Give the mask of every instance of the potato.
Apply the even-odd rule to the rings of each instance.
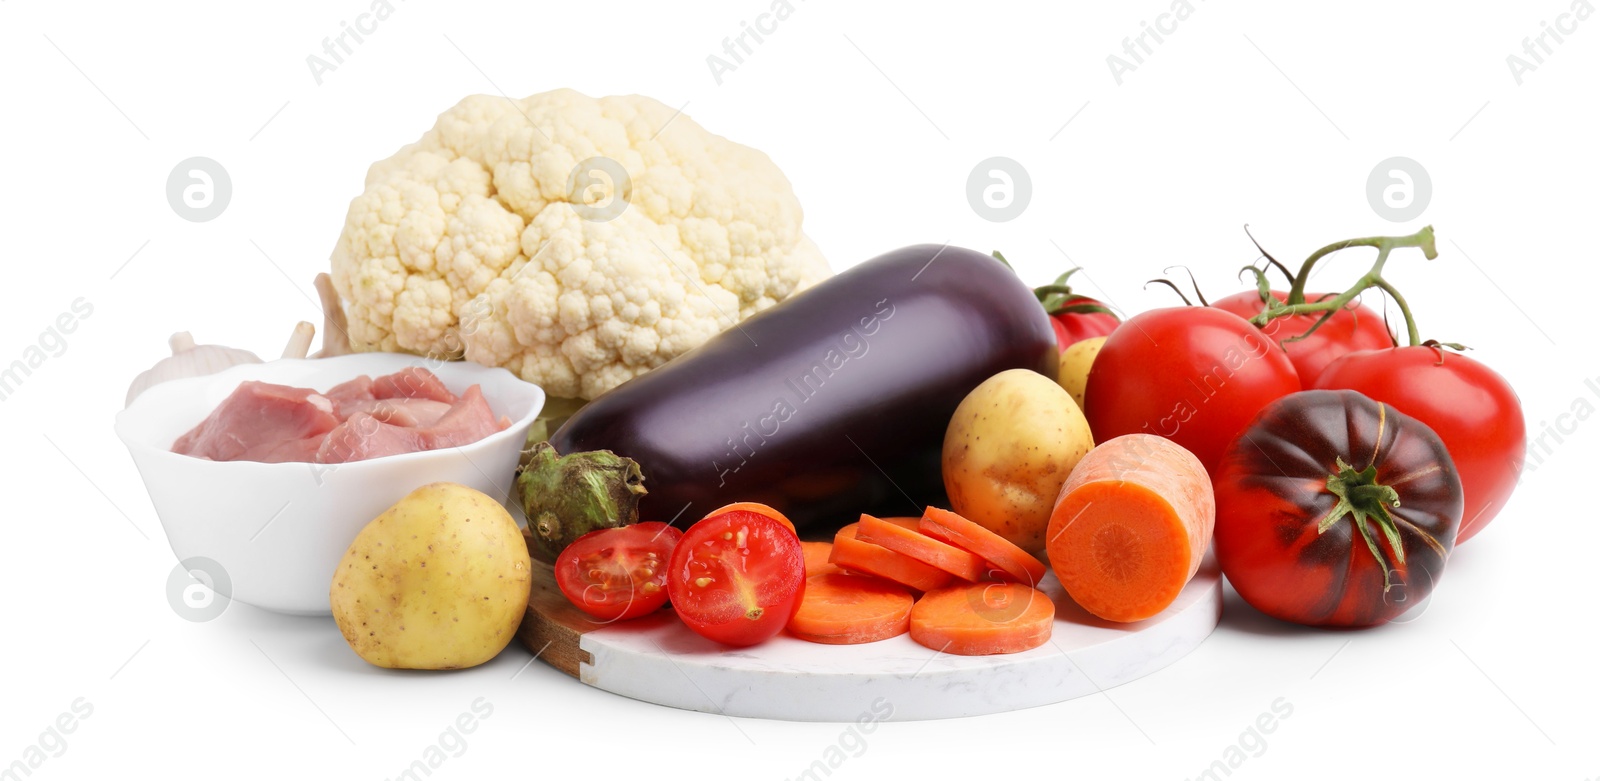
[[[452,483],[432,483],[418,488],[366,525],[351,544],[336,570],[330,591],[333,616],[350,647],[367,662],[390,669],[455,669],[475,666],[493,658],[512,640],[526,609],[530,592],[531,560],[519,527],[500,502],[476,490]]]
[[[1102,336],[1078,341],[1067,348],[1059,357],[1058,383],[1066,390],[1081,410],[1084,406],[1084,393],[1088,375],[1094,361],[1107,337]]]
[[[954,511],[1034,553],[1044,548],[1046,531],[1057,494],[1074,467],[1094,445],[1084,414],[1056,380],[1028,370],[1014,369],[995,375],[978,386],[959,405],[948,426],[942,449],[942,477]]]

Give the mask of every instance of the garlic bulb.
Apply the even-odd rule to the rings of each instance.
[[[125,406],[130,405],[136,397],[152,386],[171,380],[213,374],[233,366],[245,363],[262,363],[261,359],[250,351],[216,345],[197,345],[189,332],[178,332],[170,338],[171,355],[137,377],[130,386],[125,401]],[[324,313],[323,348],[310,357],[316,358],[331,357],[352,353],[347,332],[347,319],[337,292],[328,274],[322,272],[314,281]],[[316,328],[309,322],[299,322],[295,327],[280,357],[288,359],[307,359]]]
[[[190,333],[185,331],[173,334],[168,341],[173,355],[164,358],[150,369],[137,376],[129,387],[125,402],[125,407],[146,390],[155,385],[172,380],[213,374],[236,365],[263,362],[260,358],[250,351],[218,345],[197,345]],[[309,323],[300,322],[296,326],[282,354],[283,358],[306,358],[316,329]]]
[[[213,374],[235,365],[246,363],[262,363],[261,359],[250,351],[216,345],[197,345],[190,333],[185,331],[173,334],[169,339],[172,355],[164,358],[150,369],[137,376],[129,387],[124,406],[130,405],[136,397],[154,385],[176,379]]]

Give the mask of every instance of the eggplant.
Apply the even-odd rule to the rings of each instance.
[[[742,501],[764,502],[788,516],[799,529],[834,528],[867,512],[883,515],[920,515],[925,505],[945,503],[939,459],[947,424],[962,399],[985,379],[1008,369],[1025,368],[1055,378],[1059,349],[1047,315],[1032,291],[1005,264],[982,252],[928,243],[902,248],[861,263],[732,327],[697,348],[592,400],[557,430],[550,441],[559,454],[605,449],[638,461],[646,479],[639,517],[687,526],[725,504]]]

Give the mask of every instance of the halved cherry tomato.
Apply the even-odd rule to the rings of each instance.
[[[673,553],[668,572],[667,591],[680,618],[697,634],[728,645],[745,646],[757,644],[781,632],[801,603],[806,579],[802,546],[793,532],[773,518],[760,512],[737,510],[702,519],[687,530]]]
[[[554,565],[555,581],[562,592],[577,608],[602,621],[614,621],[638,617],[659,609],[666,601],[668,593],[666,586],[667,566],[682,535],[680,530],[659,522],[643,522],[627,526],[597,530],[581,536],[560,553]]]
[[[796,531],[795,526],[785,515],[768,505],[755,502],[736,502],[724,506],[707,514],[704,518],[709,518],[735,511],[748,511],[764,515],[777,521],[786,527],[792,532]]]

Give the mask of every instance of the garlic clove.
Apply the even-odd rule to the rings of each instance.
[[[350,354],[354,352],[349,340],[347,317],[337,291],[331,278],[327,273],[319,273],[314,280],[314,286],[317,291],[324,314],[323,341],[322,349],[312,356],[318,358],[333,357]]]
[[[213,374],[236,365],[247,363],[262,363],[261,359],[250,351],[217,345],[196,345],[192,336],[187,332],[177,332],[168,340],[173,353],[136,377],[130,386],[125,401],[125,407],[129,405],[142,393],[155,385],[172,380]]]
[[[303,359],[307,358],[312,340],[315,334],[315,327],[310,322],[300,321],[295,327],[281,357],[287,359]]]

